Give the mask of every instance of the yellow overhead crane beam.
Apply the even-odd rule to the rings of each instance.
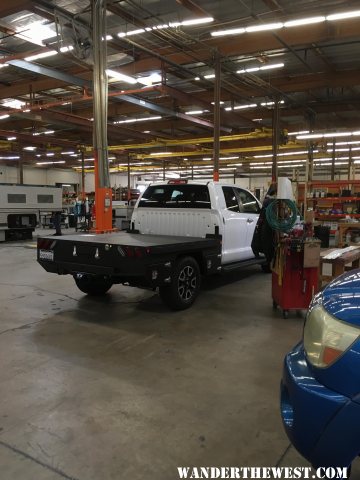
[[[192,145],[208,143],[213,143],[213,137],[202,137],[200,138],[195,138],[174,140],[160,139],[151,142],[134,144],[114,145],[108,147],[109,151],[124,150],[160,147],[168,147],[175,146]],[[225,135],[220,137],[220,142],[248,140],[272,138],[272,129],[265,129],[258,129],[253,132],[245,134]]]
[[[144,154],[133,154],[131,158],[138,160],[147,158],[151,158],[155,161],[156,160],[169,158],[184,157],[186,158],[195,156],[208,155],[212,154],[213,149],[203,149],[200,151],[190,151],[168,152],[170,153],[163,152],[157,155],[151,155],[150,153]],[[271,144],[266,146],[241,147],[237,147],[226,149],[221,149],[220,152],[221,155],[225,155],[237,153],[248,153],[267,152],[271,152],[273,148]],[[295,147],[300,146],[293,142],[283,146],[279,151],[280,154],[283,151],[289,151]]]

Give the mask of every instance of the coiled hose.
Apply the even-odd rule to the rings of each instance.
[[[266,218],[269,225],[272,229],[283,232],[287,232],[292,229],[296,222],[297,216],[297,207],[293,201],[284,199],[285,200],[273,200],[266,208]]]

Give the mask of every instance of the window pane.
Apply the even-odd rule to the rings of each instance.
[[[170,208],[200,208],[211,209],[211,204],[208,189],[206,185],[179,184],[175,185],[151,186],[146,189],[142,198],[139,203],[139,207]]]
[[[8,203],[26,203],[26,194],[9,194],[7,195],[8,201]]]
[[[39,194],[38,196],[37,194],[37,199],[38,203],[54,203],[54,200],[53,195]]]
[[[243,209],[244,213],[259,213],[260,208],[254,196],[245,190],[239,189],[237,188],[236,190],[242,204]]]
[[[231,187],[222,187],[225,199],[227,209],[230,211],[235,212],[240,212],[239,205],[238,201],[233,188]]]

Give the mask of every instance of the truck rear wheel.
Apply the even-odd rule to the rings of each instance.
[[[110,277],[103,275],[94,275],[78,273],[74,275],[74,279],[77,286],[82,292],[87,294],[91,296],[100,296],[105,294],[111,287],[113,283]]]
[[[180,258],[176,263],[172,275],[172,280],[170,285],[161,287],[159,292],[163,302],[169,307],[174,310],[183,310],[189,308],[194,302],[199,293],[201,281],[201,277],[199,265],[193,257],[188,256]]]

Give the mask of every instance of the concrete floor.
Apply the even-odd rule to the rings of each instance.
[[[293,449],[283,431],[279,411],[279,384],[284,354],[300,339],[303,319],[295,314],[285,321],[279,312],[273,312],[270,294],[270,276],[262,274],[256,266],[226,278],[208,279],[198,300],[191,310],[170,313],[153,293],[116,285],[104,299],[88,298],[78,291],[71,278],[46,273],[36,262],[35,241],[0,245],[0,310],[1,395],[0,400],[0,480],[58,480],[62,478],[82,480],[132,479],[167,480],[178,478],[176,466],[299,466],[307,464]]]

